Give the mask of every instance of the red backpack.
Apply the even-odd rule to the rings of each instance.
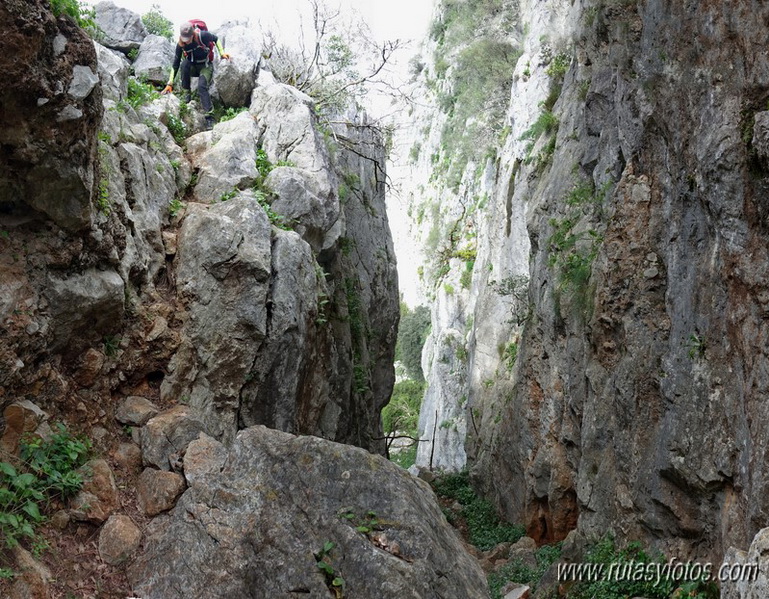
[[[200,35],[201,31],[208,31],[207,23],[200,19],[190,19],[189,21],[195,29],[195,35],[194,39],[196,39],[200,48],[208,49],[208,61],[213,63],[214,57],[214,52],[215,42],[209,42],[207,46],[203,44]],[[187,54],[185,51],[185,58]]]

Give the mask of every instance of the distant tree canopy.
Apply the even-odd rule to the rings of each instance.
[[[429,333],[431,324],[430,311],[426,306],[419,306],[412,310],[406,305],[401,303],[401,317],[395,355],[396,359],[403,364],[409,378],[419,382],[424,382],[424,376],[421,366],[421,359],[422,351],[426,338]]]

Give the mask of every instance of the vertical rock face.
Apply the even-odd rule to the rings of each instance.
[[[0,10],[3,22],[10,24],[4,43],[5,50],[0,61],[7,80],[0,91],[0,101],[3,107],[0,124],[3,134],[0,168],[0,215],[25,218],[30,212],[44,214],[59,226],[72,231],[82,230],[91,224],[90,201],[94,184],[95,134],[102,113],[101,92],[96,71],[96,57],[91,40],[68,19],[55,19],[42,0],[4,2]]]
[[[483,175],[464,174],[461,190],[489,190],[488,213],[476,218],[477,248],[471,284],[457,297],[448,297],[443,282],[436,289],[439,304],[462,305],[457,321],[473,322],[466,335],[468,460],[476,479],[511,518],[526,523],[530,535],[542,541],[560,539],[574,526],[590,536],[612,529],[622,537],[647,540],[677,556],[719,557],[729,545],[744,547],[765,522],[767,350],[767,180],[764,115],[769,92],[769,72],[763,52],[768,40],[765,9],[697,3],[577,2],[520,3],[508,39],[520,39],[507,123],[509,133]],[[443,324],[433,331],[434,340],[446,339]],[[525,292],[521,304],[515,291],[520,281]]]
[[[194,164],[200,169],[194,194],[201,203],[232,197],[222,204],[195,206],[185,218],[179,238],[177,289],[189,308],[183,344],[170,366],[171,374],[162,387],[165,398],[184,397],[204,413],[210,432],[229,442],[240,427],[261,424],[289,432],[309,433],[375,450],[382,450],[380,411],[389,398],[394,380],[392,362],[399,309],[392,243],[384,211],[384,156],[380,139],[360,121],[333,133],[340,143],[333,156],[317,128],[310,98],[290,87],[266,78],[254,92],[249,112],[190,140]],[[271,197],[267,214],[265,189]]]

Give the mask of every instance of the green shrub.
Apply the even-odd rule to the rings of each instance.
[[[163,15],[158,4],[153,4],[150,11],[141,17],[143,23],[148,33],[163,37],[172,42],[174,38],[174,30],[173,23]]]
[[[629,580],[634,577],[614,577],[604,576],[592,581],[585,581],[577,582],[569,594],[570,599],[624,599],[628,597],[645,597],[649,599],[669,599],[680,582],[664,577],[659,581]],[[643,550],[640,544],[636,542],[629,543],[624,549],[618,549],[611,535],[607,535],[593,546],[585,557],[585,563],[594,564],[604,564],[607,568],[611,565],[633,564],[665,563],[665,558],[661,555],[652,556]],[[625,578],[617,581],[613,578]]]
[[[231,107],[225,108],[221,107],[218,111],[215,111],[214,116],[217,122],[225,122],[233,119],[238,115],[243,112],[249,110],[244,107]]]
[[[539,548],[536,553],[536,567],[532,568],[526,565],[519,559],[510,562],[499,569],[489,574],[488,579],[492,599],[502,599],[501,590],[509,581],[529,586],[533,594],[543,576],[553,563],[559,560],[561,555],[561,543],[553,545],[545,545]]]
[[[172,136],[177,144],[182,145],[185,139],[187,132],[187,128],[181,117],[178,117],[173,114],[169,113],[168,118],[167,127]]]
[[[518,353],[518,344],[515,342],[511,342],[505,346],[503,353],[503,359],[508,370],[512,371],[516,362]]]
[[[420,409],[426,385],[424,382],[407,379],[396,383],[389,403],[382,410],[382,420],[385,433],[404,432],[416,437]]]
[[[431,317],[429,308],[425,306],[418,306],[412,311],[406,304],[401,303],[401,315],[395,352],[395,359],[403,364],[408,376],[415,381],[424,381],[424,376],[421,365],[421,359],[423,347],[431,327]]]
[[[83,481],[77,469],[85,463],[92,445],[87,438],[70,434],[64,425],[58,424],[55,432],[48,441],[35,436],[25,436],[21,441],[20,460],[0,462],[0,531],[7,547],[15,547],[23,537],[35,538],[35,527],[44,520],[42,508],[55,498],[65,498],[73,495],[81,488]]]
[[[70,17],[82,28],[87,30],[91,33],[95,32],[96,27],[94,22],[95,10],[84,3],[77,0],[49,0],[52,12],[56,16],[66,15]]]
[[[156,91],[152,85],[141,81],[133,77],[129,77],[127,83],[127,94],[125,102],[134,108],[141,106],[159,98],[160,94]]]
[[[559,122],[556,116],[549,110],[543,110],[537,119],[528,130],[523,133],[519,139],[524,140],[535,140],[544,134],[549,134],[554,132],[558,129]]]

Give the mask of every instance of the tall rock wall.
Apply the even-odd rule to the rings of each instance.
[[[310,98],[267,76],[254,88],[258,67],[244,59],[245,72],[223,69],[222,84],[250,85],[249,109],[211,131],[202,131],[202,116],[173,96],[156,97],[128,77],[131,64],[123,52],[138,45],[138,56],[163,58],[173,44],[156,36],[144,36],[139,16],[132,13],[130,32],[110,25],[112,50],[92,41],[66,17],[55,19],[41,4],[5,3],[6,20],[36,33],[22,38],[11,36],[6,59],[13,62],[20,51],[30,55],[23,76],[9,63],[10,82],[3,92],[4,159],[0,165],[1,327],[0,410],[25,397],[64,417],[79,408],[91,426],[110,422],[115,400],[127,395],[144,395],[168,404],[187,403],[198,410],[210,433],[229,443],[239,428],[260,424],[290,432],[316,435],[384,452],[379,412],[389,398],[394,378],[392,363],[399,310],[394,252],[384,209],[384,145],[362,117],[354,116],[334,131],[322,131]],[[124,10],[106,2],[97,7],[97,21],[125,23]],[[229,29],[242,37],[258,35],[240,24]]]
[[[488,199],[472,214],[475,253],[464,287],[459,282],[466,264],[460,243],[452,252],[444,278],[434,277],[433,343],[424,356],[434,356],[430,387],[448,389],[427,408],[433,413],[462,402],[468,465],[478,483],[508,515],[541,541],[562,539],[572,528],[592,537],[613,529],[622,538],[643,539],[679,557],[719,557],[730,544],[746,548],[754,533],[765,526],[767,178],[763,112],[769,98],[769,63],[765,59],[767,12],[738,2],[518,2],[505,5],[513,12],[502,37],[519,47],[508,110],[495,155],[464,170],[451,195],[441,195],[441,212],[462,214],[466,224],[468,198],[488,193]],[[426,177],[415,188],[415,212],[437,187],[451,185],[445,176]],[[446,138],[425,151],[425,137],[415,166],[417,173],[435,172],[432,157]],[[436,364],[466,381],[466,389],[437,382]],[[460,352],[440,362],[449,335],[462,341]],[[423,207],[425,240],[437,219]],[[430,414],[423,413],[421,436],[431,437]],[[426,81],[438,68],[428,62]],[[453,468],[461,467],[461,459],[446,460]]]

